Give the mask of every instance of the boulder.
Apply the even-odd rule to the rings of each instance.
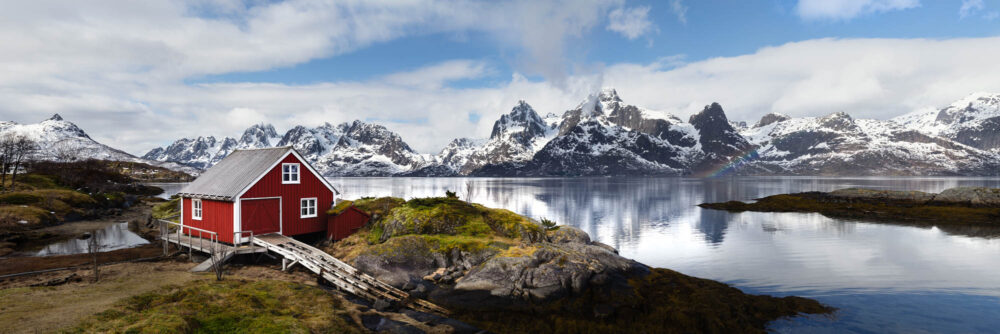
[[[947,204],[958,204],[982,207],[1000,207],[1000,189],[996,188],[974,187],[955,187],[943,191],[933,198],[933,202]]]
[[[471,270],[455,286],[456,290],[476,290],[487,291],[491,296],[539,301],[546,301],[583,292],[591,284],[606,284],[613,277],[620,277],[643,265],[620,256],[602,247],[578,242],[557,243],[549,243],[536,245],[539,249],[532,254],[518,257],[496,256]]]
[[[936,196],[932,193],[928,193],[919,191],[903,191],[881,190],[858,188],[848,188],[833,191],[829,193],[830,196],[851,199],[868,199],[898,201],[910,201],[914,202],[925,203],[931,200]]]
[[[553,243],[568,243],[573,242],[586,244],[591,242],[589,235],[585,232],[578,228],[564,225],[553,231],[548,231],[548,240]]]

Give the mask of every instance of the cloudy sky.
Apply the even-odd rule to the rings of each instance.
[[[657,0],[482,1],[368,0],[306,1],[226,0],[60,1],[0,1],[0,118],[30,124],[57,113],[83,127],[94,139],[138,155],[179,138],[202,135],[237,136],[249,125],[266,121],[282,132],[295,125],[313,126],[359,119],[387,125],[421,153],[434,153],[455,137],[487,137],[493,121],[522,98],[542,113],[566,111],[600,87],[615,87],[626,102],[684,118],[712,101],[721,102],[731,119],[752,121],[771,111],[810,117],[843,110],[857,117],[884,119],[922,108],[940,107],[975,91],[1000,91],[1000,0]]]

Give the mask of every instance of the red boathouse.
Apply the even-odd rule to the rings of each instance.
[[[325,231],[327,227],[327,210],[336,199],[337,190],[324,178],[292,147],[239,150],[235,151],[209,169],[178,193],[181,198],[181,224],[216,232],[220,241],[232,244],[237,234],[243,242],[251,234],[278,233],[289,236]]]

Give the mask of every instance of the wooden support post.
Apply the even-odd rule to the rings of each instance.
[[[160,235],[163,242],[163,255],[166,256],[168,255],[168,244],[169,234],[167,231],[166,225],[162,223],[159,223],[160,227]]]

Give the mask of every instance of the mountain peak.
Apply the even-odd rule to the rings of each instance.
[[[762,117],[753,127],[760,127],[779,122],[791,119],[791,117],[787,115],[779,113],[774,112],[770,112]]]
[[[49,118],[45,120],[49,121],[62,121],[64,120],[58,113],[55,113]]]
[[[713,101],[713,103],[704,107],[702,111],[690,116],[689,122],[697,127],[701,124],[721,122],[722,123],[728,124],[728,119],[727,119],[723,109],[719,103]]]
[[[617,92],[614,88],[610,87],[604,87],[598,94],[600,101],[605,102],[622,102],[622,101]]]

